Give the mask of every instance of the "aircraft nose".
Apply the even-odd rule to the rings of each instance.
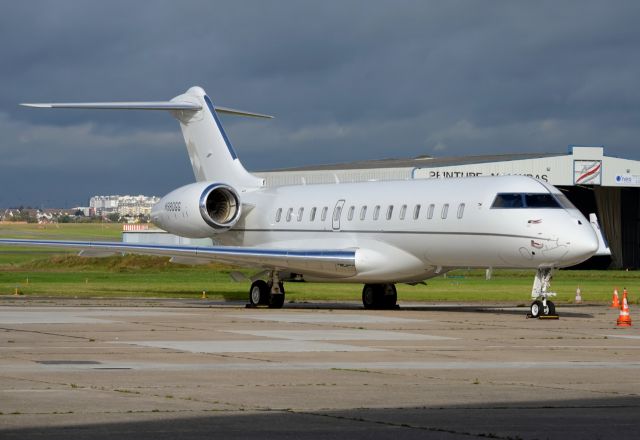
[[[597,252],[599,245],[597,235],[588,222],[586,225],[581,225],[575,232],[570,247],[570,253],[573,259],[583,261],[591,257]]]

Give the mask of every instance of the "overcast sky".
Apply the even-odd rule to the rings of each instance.
[[[26,205],[50,207],[83,205],[94,194],[134,194],[161,195],[194,179],[177,121],[162,113],[27,109],[18,107],[19,102],[171,99],[193,85],[201,85],[216,104],[276,115],[276,120],[264,121],[224,117],[224,125],[244,165],[251,171],[368,159],[529,152],[566,152],[568,144],[605,145],[605,154],[640,160],[640,3],[636,1],[319,1],[199,1],[55,1],[2,2],[0,13],[0,207]]]

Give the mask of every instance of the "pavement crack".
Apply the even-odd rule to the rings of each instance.
[[[479,438],[492,438],[506,440],[515,440],[515,438],[510,436],[502,436],[494,434],[476,433],[436,427],[434,426],[423,426],[397,422],[371,419],[363,417],[351,416],[308,411],[307,411],[285,410],[292,414],[307,415],[319,417],[324,417],[337,420],[347,420],[351,421],[378,425],[392,427],[432,432],[444,433]]]
[[[4,330],[10,332],[15,332],[32,333],[44,335],[64,337],[83,340],[90,341],[95,338],[91,338],[83,336],[78,336],[56,333],[50,332],[46,332],[34,330],[19,329],[0,327],[0,330]]]

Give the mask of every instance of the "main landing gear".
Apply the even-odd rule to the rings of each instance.
[[[270,271],[266,281],[261,279],[253,282],[249,290],[249,303],[247,307],[267,306],[270,308],[282,309],[285,299],[285,291],[283,283],[280,279],[277,271]],[[397,293],[395,285],[391,283],[384,284],[365,284],[362,291],[362,300],[364,308],[369,309],[392,309],[397,308]]]
[[[554,303],[547,298],[556,296],[556,293],[547,291],[549,290],[553,272],[553,268],[538,268],[534,281],[531,297],[534,299],[530,307],[530,312],[527,317],[536,318],[557,318],[557,316]]]
[[[392,309],[397,307],[397,293],[395,285],[390,283],[385,284],[365,284],[362,291],[362,301],[365,309]]]
[[[268,281],[260,280],[254,281],[251,285],[249,292],[249,306],[254,307],[261,305],[265,305],[271,308],[282,308],[285,300],[285,292],[283,283],[279,280],[277,271],[273,271],[269,273]]]

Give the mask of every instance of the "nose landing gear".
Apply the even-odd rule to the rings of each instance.
[[[555,304],[547,298],[556,296],[556,293],[547,291],[549,290],[554,268],[538,268],[534,281],[531,297],[534,299],[530,307],[530,312],[526,317],[535,318],[558,319],[555,309]]]
[[[535,318],[557,316],[555,312],[555,306],[553,302],[549,300],[544,299],[542,300],[536,300],[531,304],[530,309],[530,317]]]

